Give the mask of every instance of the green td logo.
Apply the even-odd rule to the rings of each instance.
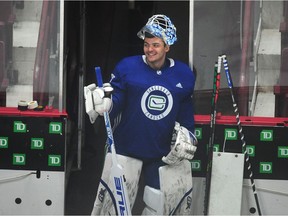
[[[0,137],[0,148],[8,148],[8,137]]]
[[[193,172],[194,171],[201,171],[201,160],[192,160],[191,164]]]
[[[260,141],[273,141],[273,130],[262,130],[260,134]]]
[[[220,146],[219,144],[214,144],[213,147],[213,152],[219,152]]]
[[[49,133],[52,134],[62,134],[62,123],[60,122],[50,122],[49,127]]]
[[[26,133],[27,128],[26,130],[26,124],[25,124],[20,121],[14,121],[13,130],[13,132],[18,133]]]
[[[31,138],[31,149],[44,149],[44,139],[42,138]]]
[[[225,131],[225,136],[226,140],[237,140],[238,138],[237,133],[238,135],[237,130],[238,129],[226,128]]]
[[[247,153],[250,157],[254,157],[255,155],[255,146],[253,145],[246,145],[246,149]]]
[[[195,128],[195,135],[198,140],[202,139],[202,128]]]
[[[61,155],[48,155],[48,166],[61,166]]]
[[[214,144],[213,147],[213,152],[219,152],[220,146],[219,144]],[[209,144],[207,144],[206,147],[206,152],[208,155],[209,149]]]
[[[260,162],[260,173],[267,174],[271,174],[273,170],[272,169],[272,162]]]
[[[288,146],[278,146],[278,158],[288,158]]]
[[[25,165],[26,163],[26,155],[24,154],[20,154],[14,153],[13,156],[13,165]]]

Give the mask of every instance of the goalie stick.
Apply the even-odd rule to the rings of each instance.
[[[207,166],[206,181],[205,188],[204,207],[204,215],[208,215],[209,202],[211,181],[212,162],[213,156],[213,148],[215,133],[215,128],[217,109],[217,103],[219,94],[220,82],[221,61],[221,57],[219,55],[218,60],[219,61],[215,63],[214,71],[213,88],[211,105],[210,126],[210,134],[208,147],[207,152],[208,155],[207,160]]]
[[[258,196],[253,176],[253,171],[252,173],[251,167],[250,158],[247,152],[246,145],[246,141],[244,140],[244,136],[242,127],[240,119],[240,115],[238,109],[238,107],[234,97],[233,89],[233,85],[229,69],[226,55],[222,55],[223,62],[224,68],[226,75],[227,80],[230,91],[231,96],[235,114],[236,114],[236,119],[239,133],[242,144],[242,148],[244,151],[245,160],[248,172],[250,172],[249,176],[256,204],[257,210],[259,215],[262,215],[259,203]]]
[[[108,143],[111,150],[112,162],[111,173],[113,188],[113,192],[116,204],[117,211],[117,215],[131,215],[131,212],[129,199],[125,181],[124,172],[122,167],[117,161],[115,146],[113,135],[113,133],[108,112],[104,112],[104,118],[106,130],[107,131]],[[97,80],[97,83],[100,88],[103,88],[103,84],[101,71],[100,67],[95,67],[95,71]]]

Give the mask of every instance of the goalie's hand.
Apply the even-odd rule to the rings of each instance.
[[[176,122],[173,133],[171,143],[172,145],[170,153],[162,158],[162,161],[170,165],[174,164],[176,165],[180,163],[183,159],[187,159],[189,160],[193,159],[195,153],[197,149],[197,147],[196,146],[198,142],[196,137],[192,132],[188,131],[185,127],[181,126],[178,122]]]
[[[85,108],[86,112],[89,116],[91,124],[92,123],[94,123],[96,119],[99,115],[103,115],[104,112],[108,112],[112,106],[112,102],[111,97],[113,89],[109,83],[104,83],[102,88],[97,87],[95,84],[91,84],[87,86],[84,87]]]

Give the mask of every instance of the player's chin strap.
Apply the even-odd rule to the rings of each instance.
[[[194,155],[195,151],[196,152],[197,148],[196,146],[198,142],[196,136],[191,132],[189,130],[182,126],[177,122],[176,121],[175,125],[172,138],[171,146],[171,150],[168,155],[163,157],[162,161],[169,165],[178,164],[184,159],[188,159],[189,160],[193,159]],[[175,138],[176,136],[176,141],[174,142]]]

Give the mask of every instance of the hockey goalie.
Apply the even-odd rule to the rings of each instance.
[[[133,209],[138,192],[140,175],[142,177],[145,185],[142,199],[145,204],[142,210],[142,215],[192,215],[192,193],[193,189],[191,165],[189,160],[193,159],[197,146],[197,140],[194,134],[194,120],[193,95],[195,80],[195,72],[183,62],[166,57],[171,47],[177,40],[176,28],[168,16],[158,14],[151,17],[141,30],[137,34],[139,38],[143,40],[143,55],[132,56],[122,59],[116,66],[112,73],[110,82],[104,84],[101,88],[94,83],[84,87],[85,105],[86,111],[92,124],[97,118],[107,112],[110,116],[117,155],[117,161],[123,169],[125,177],[125,183],[130,205],[129,209]],[[111,168],[112,164],[111,149],[109,149],[106,155],[103,169],[93,209],[91,215],[114,215],[118,214],[110,180],[113,175]]]

